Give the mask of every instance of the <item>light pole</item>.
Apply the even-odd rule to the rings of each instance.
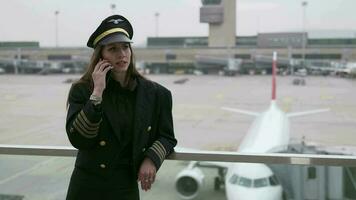
[[[306,8],[308,4],[308,2],[307,1],[303,1],[302,4],[302,9],[303,13],[302,24],[303,28],[302,26],[303,31],[302,40],[302,64],[304,68],[305,66],[305,50],[307,41],[306,38],[307,35],[306,30]]]
[[[58,20],[59,10],[56,10],[54,14],[55,14],[55,44],[57,48],[58,46]]]
[[[155,26],[156,24],[155,31],[155,36],[158,37],[159,26],[158,22],[159,24],[159,18],[160,14],[161,13],[157,12],[155,14]]]
[[[113,15],[114,13],[115,15],[116,9],[116,4],[111,4],[110,7]]]

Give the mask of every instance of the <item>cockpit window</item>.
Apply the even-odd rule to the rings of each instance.
[[[229,180],[230,183],[236,185],[238,185],[246,187],[252,187],[252,180],[244,177],[239,176],[235,174],[233,174]]]
[[[274,186],[279,185],[279,182],[276,176],[274,175],[273,175],[269,177],[269,181],[271,186]]]
[[[255,179],[254,182],[254,186],[255,188],[264,187],[269,185],[268,180],[267,178],[258,178],[260,179]]]
[[[274,175],[270,176],[270,177],[255,179],[251,179],[234,174],[230,177],[229,182],[230,183],[234,185],[237,185],[250,188],[253,187],[253,188],[257,188],[271,186],[275,186],[280,184],[276,176]]]
[[[237,184],[238,178],[239,178],[235,173],[234,176],[233,174],[229,180],[230,183],[233,184]]]
[[[239,185],[247,187],[251,187],[252,183],[252,180],[244,177],[239,177],[238,181],[238,185]]]

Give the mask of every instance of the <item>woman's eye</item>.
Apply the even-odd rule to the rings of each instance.
[[[111,47],[107,50],[110,51],[114,51],[115,49],[115,47]]]

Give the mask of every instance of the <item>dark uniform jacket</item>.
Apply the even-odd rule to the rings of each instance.
[[[72,145],[79,150],[75,165],[79,168],[99,174],[103,176],[111,174],[104,172],[115,168],[123,162],[127,162],[118,154],[125,148],[120,136],[120,128],[117,121],[120,116],[115,112],[110,103],[106,98],[107,94],[104,89],[102,104],[98,107],[93,105],[89,98],[92,92],[87,83],[76,83],[71,88],[68,99],[68,111],[66,125],[66,131],[69,139]],[[170,91],[157,83],[138,77],[136,80],[136,100],[134,108],[132,135],[132,149],[129,160],[136,177],[142,161],[145,156],[149,157],[154,163],[158,171],[164,159],[172,152],[177,142],[174,135],[172,113],[172,97]]]

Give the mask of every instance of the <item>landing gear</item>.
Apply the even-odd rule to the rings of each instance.
[[[222,182],[220,177],[215,177],[214,180],[214,190],[216,191],[220,190],[221,186],[223,183],[224,182]]]
[[[222,168],[219,168],[218,171],[218,177],[217,175],[214,179],[214,190],[217,191],[221,189],[222,185],[224,185],[225,178],[224,180],[226,173],[226,169]]]
[[[284,190],[282,194],[282,199],[285,200],[289,199],[287,197],[287,195],[285,191]]]

